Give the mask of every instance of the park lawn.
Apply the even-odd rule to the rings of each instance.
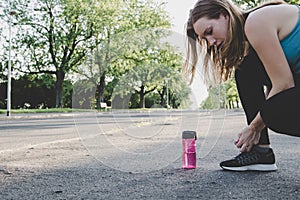
[[[50,108],[48,109],[11,109],[11,113],[19,114],[22,113],[61,113],[78,112],[82,112],[91,111],[87,109],[80,109],[64,108]],[[0,114],[4,114],[8,111],[7,110],[3,109],[0,109]]]

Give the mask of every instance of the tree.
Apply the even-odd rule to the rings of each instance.
[[[239,108],[240,104],[240,101],[235,81],[233,77],[230,78],[230,79],[223,83],[222,84],[211,87],[208,91],[209,91],[208,97],[203,101],[200,107],[204,109],[228,108],[230,109]]]
[[[119,53],[121,53],[116,50],[120,49],[120,45],[111,44],[111,40],[113,40],[114,36],[118,34],[121,30],[124,23],[125,2],[117,0],[115,1],[111,1],[110,4],[106,5],[108,8],[105,15],[103,14],[101,20],[103,24],[102,31],[98,38],[97,44],[95,48],[91,49],[88,55],[88,59],[82,65],[75,69],[72,70],[77,73],[82,77],[90,81],[96,88],[96,105],[99,109],[101,106],[100,102],[104,102],[104,93],[106,84],[105,80],[111,66],[112,60],[117,58]]]
[[[26,73],[35,74],[42,73],[51,74],[56,77],[56,107],[63,107],[63,85],[66,75],[73,69],[80,65],[86,59],[87,53],[95,48],[101,38],[101,33],[105,31],[103,18],[111,15],[110,5],[115,4],[115,1],[101,0],[102,1],[84,0],[80,1],[72,0],[42,0],[38,1],[16,0],[13,5],[15,10],[17,10],[19,14],[16,16],[19,22],[20,28],[14,43],[19,55],[23,55],[24,57],[18,68]]]
[[[125,96],[137,93],[139,96],[139,108],[145,108],[145,95],[154,92],[158,92],[163,95],[164,95],[166,80],[170,79],[173,83],[183,81],[177,77],[180,72],[182,61],[182,56],[175,51],[177,50],[166,42],[165,43],[160,40],[169,34],[168,31],[161,29],[151,29],[147,30],[139,31],[138,37],[135,43],[138,44],[135,49],[127,52],[124,56],[124,60],[129,62],[132,67],[125,73],[121,76],[118,86],[114,92],[117,95]],[[177,78],[173,80],[174,76]]]
[[[235,81],[232,77],[231,79],[227,81],[224,85],[225,85],[226,95],[226,107],[230,109],[239,108],[240,106],[240,101],[236,85]]]
[[[300,4],[300,0],[284,0],[287,2],[291,4],[298,4],[299,5]]]
[[[263,2],[262,0],[233,0],[233,1],[242,7],[247,9],[252,8]]]
[[[160,49],[161,44],[161,39],[165,37],[169,34],[170,22],[166,13],[162,8],[162,5],[158,5],[151,1],[143,1],[133,0],[127,1],[125,5],[121,4],[117,8],[123,11],[118,19],[112,20],[106,26],[105,32],[101,41],[92,53],[91,58],[76,71],[92,82],[97,88],[96,96],[98,108],[100,102],[104,100],[105,83],[106,79],[115,80],[116,83],[118,79],[128,75],[128,79],[133,79],[129,73],[134,71],[136,83],[131,83],[132,86],[136,88],[136,92],[140,95],[140,107],[145,107],[145,95],[153,91],[158,87],[153,82],[152,72],[158,74],[157,70],[167,69],[165,68],[155,68],[154,66],[159,67],[160,63],[167,64],[169,58],[165,57],[170,54],[168,49],[168,51]],[[163,76],[159,76],[160,85],[164,81]],[[150,85],[146,83],[150,76],[152,82]],[[166,72],[164,76],[169,75]],[[164,57],[164,60],[159,58]],[[177,63],[177,66],[182,65]],[[124,90],[124,93],[129,92]]]
[[[248,9],[253,8],[258,5],[266,1],[264,0],[232,0],[236,3],[244,8]],[[300,1],[298,0],[285,0],[285,2],[292,4],[300,4]]]
[[[167,77],[169,73],[161,72],[167,68],[164,67],[158,68],[162,65],[166,65],[167,60],[165,54],[172,53],[170,47],[166,52],[165,49],[161,49],[161,39],[165,37],[169,34],[169,30],[171,26],[169,17],[163,7],[164,3],[158,5],[151,1],[145,1],[131,0],[127,7],[128,11],[125,16],[127,20],[124,27],[126,31],[130,33],[134,32],[134,39],[129,36],[130,43],[133,44],[130,49],[126,49],[123,60],[130,66],[125,72],[132,71],[134,75],[128,75],[132,81],[137,81],[134,83],[128,83],[124,85],[132,85],[140,99],[139,105],[140,109],[145,107],[145,95],[154,91],[161,83],[165,81],[163,77]],[[162,75],[159,78],[158,75]],[[122,78],[124,82],[124,77],[122,77]]]
[[[7,68],[4,64],[4,62],[0,62],[0,72],[3,72],[1,73],[0,74],[0,83],[7,77],[2,73],[7,70],[5,69]]]

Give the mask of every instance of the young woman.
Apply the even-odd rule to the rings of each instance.
[[[276,170],[275,157],[270,145],[267,128],[279,133],[296,136],[300,136],[300,123],[299,119],[300,105],[300,6],[290,5],[280,1],[269,2],[245,13],[229,0],[198,0],[190,14],[186,29],[188,40],[188,58],[184,69],[193,79],[198,58],[198,52],[203,55],[206,81],[217,80],[227,80],[234,71],[240,98],[247,118],[248,126],[239,133],[235,144],[241,153],[234,158],[220,163],[221,167],[226,170],[244,171],[249,170],[269,171]]]

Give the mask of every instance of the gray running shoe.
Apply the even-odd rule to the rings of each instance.
[[[255,145],[250,152],[244,152],[239,154],[239,155],[232,159],[224,161],[220,163],[220,167],[225,170],[236,171],[273,171],[277,170],[277,167],[275,163],[275,156],[272,149],[270,148],[265,148]]]

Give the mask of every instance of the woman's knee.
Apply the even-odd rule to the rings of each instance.
[[[271,103],[267,101],[264,106],[260,109],[260,114],[265,125],[268,128],[275,132],[288,135],[295,136],[300,136],[300,125],[298,121],[298,119],[294,113],[293,113],[288,109],[283,108],[283,106],[279,106]]]

